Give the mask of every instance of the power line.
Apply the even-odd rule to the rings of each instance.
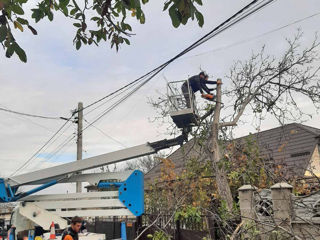
[[[62,143],[51,152],[50,155],[48,153],[48,158],[44,159],[47,161],[51,159],[56,155],[68,144],[74,139],[75,139],[75,134],[72,134],[70,139],[70,137],[69,137]]]
[[[52,130],[43,125],[33,121],[30,119],[23,116],[17,117],[19,116],[15,116],[13,117],[20,120],[22,119],[26,120],[33,124],[38,126],[51,132],[53,132]],[[1,106],[5,107],[2,103]]]
[[[17,172],[24,168],[27,164],[33,160],[33,158],[39,154],[54,138],[67,124],[70,121],[74,114],[72,114],[72,116],[64,122],[64,124],[48,139],[43,146],[39,149],[28,159],[17,169],[9,176],[11,176],[15,175]]]
[[[51,145],[55,142],[61,137],[62,137],[67,130],[72,126],[72,122],[68,122],[71,123],[63,129],[65,130],[61,130],[59,135],[57,135],[57,137],[49,144]],[[45,155],[44,158],[49,159],[51,159],[53,155],[54,157],[55,153],[55,152],[58,147],[62,145],[61,143],[60,143],[57,148],[56,148],[50,152]],[[48,145],[46,149],[42,149],[44,150],[48,149],[49,146]],[[70,136],[66,137],[69,138],[69,137]],[[73,134],[75,134],[74,132]]]
[[[27,113],[24,113],[12,110],[5,108],[0,107],[0,110],[3,111],[11,113],[20,115],[30,117],[40,118],[44,119],[57,120],[62,120],[62,118],[60,117],[53,117],[40,115],[36,115]]]
[[[124,147],[128,147],[116,139],[106,133],[102,130],[96,126],[92,124],[90,125],[95,128],[97,130],[102,134],[108,138],[119,144]],[[83,120],[89,124],[91,123],[85,119]]]
[[[83,115],[87,115],[99,108],[108,103],[111,103],[109,102],[122,94],[126,92],[139,83],[140,82],[135,82],[135,83],[128,87],[124,89],[121,89],[119,92],[117,89],[117,93],[112,96],[112,97],[107,100],[109,101],[103,102],[96,107],[92,109]]]
[[[222,50],[228,49],[228,48],[232,47],[257,39],[275,32],[279,31],[288,27],[304,21],[320,15],[320,12],[317,12],[317,13],[295,21],[282,26],[278,28],[273,29],[269,31],[256,36],[239,41],[231,44],[214,49],[204,52],[200,53],[195,55],[189,56],[184,57],[183,59],[195,57],[204,55],[208,54]]]
[[[61,150],[67,145],[63,146],[63,148],[61,148],[54,154],[57,155],[58,153],[57,159],[59,158],[59,154],[60,156],[68,150],[72,145],[70,145],[62,151]],[[43,166],[43,164],[47,162],[47,161],[51,159],[51,156],[49,159],[45,159],[40,162],[39,164],[42,164],[39,166]]]

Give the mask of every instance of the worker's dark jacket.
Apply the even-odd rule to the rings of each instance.
[[[73,240],[77,240],[79,239],[78,237],[78,233],[74,231],[73,230],[70,226],[69,228],[68,228],[63,231],[61,240],[65,240],[64,239],[66,235],[71,235],[73,239]]]
[[[216,84],[216,81],[208,81],[203,78],[200,78],[199,74],[189,78],[188,81],[191,88],[193,92],[201,91],[199,92],[203,93],[203,90],[209,94],[211,90],[213,90],[214,89],[210,89],[205,85],[208,84]]]

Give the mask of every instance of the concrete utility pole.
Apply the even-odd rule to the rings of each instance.
[[[82,135],[83,127],[83,104],[84,103],[80,102],[78,104],[78,113],[77,126],[78,124],[77,133],[77,161],[80,160],[82,160],[83,143],[82,139],[83,133]],[[76,185],[76,192],[78,193],[82,192],[82,184],[81,182],[77,182]]]

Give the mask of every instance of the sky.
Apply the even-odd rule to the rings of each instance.
[[[77,52],[72,42],[74,30],[71,22],[57,13],[53,22],[45,20],[33,25],[38,30],[38,35],[34,36],[28,31],[21,33],[16,32],[16,37],[22,47],[27,51],[28,63],[21,63],[15,55],[9,59],[5,58],[4,51],[0,49],[0,107],[33,114],[68,117],[79,101],[83,102],[85,106],[137,78],[171,58],[250,2],[246,0],[226,0],[222,1],[204,0],[204,5],[200,9],[205,19],[205,24],[201,29],[195,21],[176,29],[172,26],[168,13],[162,11],[164,1],[151,1],[143,7],[146,15],[146,23],[142,26],[134,20],[130,20],[135,35],[130,39],[131,46],[122,46],[118,53],[106,43],[102,42],[99,47],[91,46],[84,46]],[[166,79],[170,81],[181,80],[196,74],[202,69],[206,70],[213,79],[218,78],[225,80],[230,68],[235,61],[248,59],[252,53],[260,50],[266,44],[266,53],[280,57],[285,49],[285,38],[293,37],[299,27],[304,33],[301,44],[306,47],[319,29],[320,15],[273,33],[233,46],[228,46],[241,41],[253,38],[267,32],[311,15],[320,12],[320,4],[318,0],[278,0],[270,5],[197,48],[172,64],[126,101],[95,124],[97,128],[91,127],[84,132],[84,158],[166,138],[166,126],[149,120],[156,116],[156,112],[148,103],[148,98],[156,99],[162,93],[166,92]],[[47,120],[24,117],[0,111],[0,177],[8,177],[43,145],[64,122],[61,120]],[[65,139],[76,131],[76,124],[70,124],[70,126],[57,141],[39,154],[21,173],[76,160],[76,144],[74,140],[55,156],[51,157],[52,153]],[[236,130],[236,136],[242,136],[257,130],[251,116],[247,113],[243,118],[244,122]],[[310,126],[319,127],[319,116],[308,102],[303,102],[302,107],[314,116],[304,123]],[[268,117],[262,122],[260,130],[270,129],[279,125],[272,117]],[[84,117],[89,122],[107,107],[103,106]],[[224,82],[223,88],[228,88],[228,82]]]

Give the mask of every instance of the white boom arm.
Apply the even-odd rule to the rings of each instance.
[[[158,152],[151,145],[147,144],[141,145],[101,155],[61,165],[32,172],[24,174],[14,176],[5,180],[12,187],[24,185],[30,185],[43,184],[49,181],[54,179],[56,180],[60,178],[67,177],[69,174],[85,170],[96,168],[102,166],[119,162],[135,158],[152,154]]]

